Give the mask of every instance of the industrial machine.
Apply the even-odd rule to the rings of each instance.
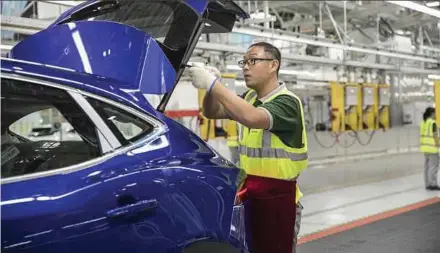
[[[368,130],[372,131],[378,129],[379,125],[378,114],[378,84],[363,84],[362,87],[362,130]]]
[[[331,131],[336,132],[340,132],[345,131],[345,121],[344,98],[344,85],[340,83],[336,82],[330,82],[330,87],[331,107],[331,111],[332,115],[331,120]]]
[[[378,100],[379,98],[378,107],[378,127],[385,130],[390,128],[390,97],[391,99],[390,85],[386,84],[382,84],[378,85]]]
[[[356,83],[349,83],[345,85],[345,99],[344,103],[345,117],[345,130],[357,131],[362,129],[362,100],[361,85]]]
[[[332,119],[331,128],[333,132],[356,131],[362,129],[362,97],[361,86],[356,83],[347,83],[331,82],[330,85],[331,101]]]
[[[330,85],[331,100],[332,120],[331,124],[333,132],[340,133],[338,132],[368,130],[372,131],[378,129],[388,129],[390,126],[390,86],[386,84],[369,84],[347,83],[331,82]]]

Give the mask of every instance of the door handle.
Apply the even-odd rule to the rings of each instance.
[[[155,199],[150,199],[148,200],[143,200],[135,203],[120,207],[107,211],[107,216],[108,218],[112,218],[124,216],[132,214],[139,213],[144,211],[151,210],[157,208],[159,202]]]

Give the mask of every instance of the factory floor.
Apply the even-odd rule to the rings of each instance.
[[[423,155],[416,153],[398,155],[327,165],[315,165],[310,167],[301,176],[299,181],[301,188],[305,195],[301,201],[304,205],[298,250],[299,253],[356,252],[362,253],[367,252],[377,253],[382,252],[435,252],[440,246],[440,240],[434,229],[440,226],[440,191],[428,191],[424,188],[423,177]]]
[[[313,148],[314,154],[310,159],[309,166],[299,177],[299,185],[304,195],[301,202],[304,207],[303,212],[297,253],[366,253],[401,252],[406,253],[421,252],[425,253],[437,252],[440,247],[440,237],[436,231],[440,225],[440,191],[429,191],[425,189],[423,177],[424,158],[415,145],[416,141],[411,139],[415,134],[406,129],[394,129],[396,138],[400,142],[397,146],[392,143],[393,136],[382,136],[375,138],[376,144],[364,147],[353,147],[342,152],[336,149],[323,149]],[[230,158],[230,153],[225,143],[215,142],[210,144],[226,157]]]

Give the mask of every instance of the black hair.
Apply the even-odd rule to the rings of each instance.
[[[278,48],[271,44],[266,42],[258,42],[253,44],[247,49],[249,49],[256,46],[261,47],[263,47],[265,52],[269,54],[280,63],[277,69],[277,76],[278,74],[280,69],[281,63],[281,54]]]
[[[424,113],[423,114],[423,121],[425,121],[435,113],[435,109],[432,107],[427,107]]]

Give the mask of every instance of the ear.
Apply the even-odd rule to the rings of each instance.
[[[277,60],[275,60],[271,62],[271,72],[276,72],[278,68],[279,64],[279,61]]]

